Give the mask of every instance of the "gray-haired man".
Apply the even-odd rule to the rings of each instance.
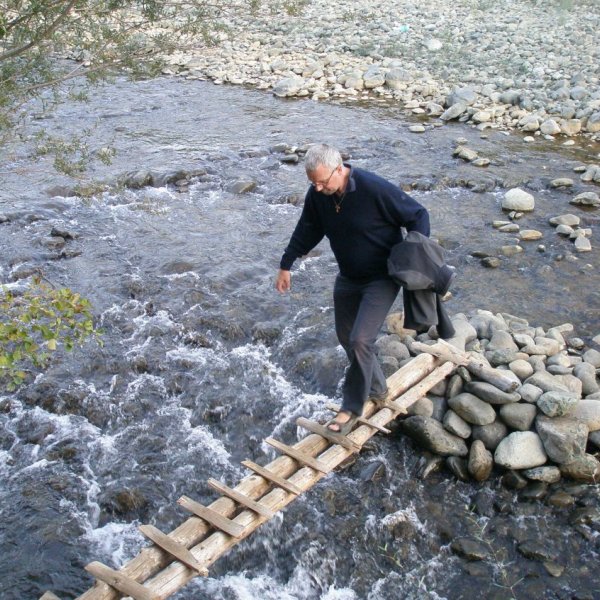
[[[305,167],[311,186],[307,192],[302,213],[281,260],[275,286],[279,292],[289,291],[291,284],[290,270],[294,261],[314,248],[324,237],[328,238],[339,268],[334,288],[334,307],[336,334],[350,361],[343,384],[343,400],[340,412],[327,426],[334,432],[348,433],[362,412],[364,404],[368,397],[381,398],[387,394],[386,380],[375,355],[375,339],[399,291],[399,286],[388,276],[387,263],[391,248],[402,240],[402,228],[429,236],[429,215],[426,209],[392,183],[372,173],[343,162],[339,150],[324,144],[311,146],[305,157]]]

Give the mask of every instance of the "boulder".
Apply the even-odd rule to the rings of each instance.
[[[569,414],[569,416],[586,424],[589,431],[595,431],[600,430],[600,400],[593,400],[583,399],[578,402]]]
[[[448,405],[462,418],[469,423],[476,425],[487,425],[493,423],[496,418],[496,414],[493,408],[487,403],[481,400],[476,396],[472,394],[464,392],[459,394],[448,400]]]
[[[507,191],[502,201],[502,208],[506,210],[513,210],[521,212],[526,212],[533,211],[535,206],[535,201],[534,196],[519,188],[515,188]]]
[[[514,432],[501,441],[495,451],[494,455],[494,459],[496,463],[508,469],[526,469],[544,465],[547,461],[547,456],[540,438],[535,432],[528,431],[526,432]]]
[[[525,383],[533,385],[539,388],[544,392],[554,391],[567,392],[569,391],[565,385],[561,383],[551,374],[545,371],[536,371],[532,376],[526,379]]]
[[[468,471],[472,478],[478,481],[483,481],[489,478],[493,467],[493,458],[491,453],[486,448],[484,444],[481,440],[474,440],[469,451],[468,464]]]
[[[588,429],[585,424],[572,418],[561,417],[559,418],[551,418],[540,415],[536,420],[535,425],[536,430],[541,440],[545,450],[550,459],[558,464],[571,462],[577,457],[583,455],[585,451],[588,433]]]
[[[593,455],[585,454],[576,458],[571,462],[560,465],[560,469],[563,476],[579,481],[582,481],[590,483],[600,483],[600,462]]]
[[[501,440],[505,438],[508,433],[508,430],[505,424],[501,420],[497,420],[489,425],[477,426],[472,427],[472,436],[474,440],[481,440],[489,451],[493,451],[496,449]]]
[[[448,410],[444,416],[443,421],[444,427],[451,433],[465,439],[469,438],[472,430],[470,425],[452,410]]]
[[[518,393],[510,393],[502,391],[490,383],[484,382],[469,382],[465,384],[465,391],[475,395],[482,400],[489,404],[500,405],[518,402],[521,398]]]
[[[551,484],[558,482],[561,478],[561,473],[559,468],[555,466],[542,466],[529,469],[523,471],[523,475],[529,479],[536,481],[539,481]]]
[[[430,451],[443,456],[466,456],[469,452],[463,439],[453,435],[444,429],[441,423],[432,418],[418,415],[410,417],[404,420],[401,424],[402,431]]]
[[[530,429],[535,419],[537,411],[535,405],[524,403],[516,403],[501,406],[499,413],[502,420],[509,428],[520,431],[526,431]]]
[[[549,417],[560,417],[566,415],[578,402],[578,398],[569,392],[555,391],[549,391],[542,394],[539,398],[536,403],[538,407],[543,413]]]

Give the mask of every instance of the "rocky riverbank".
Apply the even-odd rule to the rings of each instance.
[[[455,375],[437,385],[430,393],[409,408],[409,417],[401,422],[401,430],[435,455],[424,468],[424,475],[443,462],[460,479],[482,481],[488,479],[495,468],[503,472],[503,481],[509,487],[519,489],[527,487],[540,498],[546,495],[549,486],[564,478],[593,483],[600,481],[600,389],[598,377],[600,370],[600,352],[594,347],[586,348],[584,341],[575,336],[573,325],[568,323],[544,330],[510,314],[496,314],[480,310],[468,316],[461,314],[452,318],[457,334],[449,343],[469,353],[469,359],[493,377],[484,378],[464,366],[459,367]],[[388,328],[396,332],[378,339],[379,357],[390,374],[412,354],[426,348],[404,330],[398,314],[388,317]],[[416,337],[427,345],[433,343],[429,334]],[[597,347],[600,343],[600,334],[591,341]],[[500,386],[496,378],[509,385]]]
[[[461,0],[446,4],[383,0],[334,4],[320,0],[306,2],[289,3],[289,13],[270,14],[268,5],[256,13],[240,12],[223,18],[223,29],[213,35],[214,46],[199,46],[196,52],[180,52],[170,56],[166,74],[258,87],[282,97],[306,97],[315,100],[338,99],[384,102],[398,105],[427,124],[439,125],[455,119],[481,129],[520,130],[527,134],[569,143],[574,135],[595,141],[600,140],[600,48],[597,37],[600,26],[600,10],[593,0],[574,3],[570,0],[499,2]]]

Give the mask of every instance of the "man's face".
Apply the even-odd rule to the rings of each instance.
[[[332,195],[339,189],[340,183],[339,178],[341,171],[341,165],[338,166],[331,170],[323,165],[319,165],[315,170],[308,174],[308,177],[313,187],[318,191],[326,195]]]

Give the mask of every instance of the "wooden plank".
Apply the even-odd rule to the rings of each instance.
[[[186,496],[182,496],[177,502],[185,509],[208,522],[214,527],[224,532],[233,537],[237,538],[241,537],[245,528],[213,510],[193,500]]]
[[[331,469],[322,462],[293,447],[287,445],[270,437],[265,439],[265,442],[290,457],[302,464],[310,467],[322,473],[328,473]]]
[[[40,598],[39,600],[62,600],[56,595],[50,591],[46,591]]]
[[[177,542],[157,528],[149,524],[147,525],[142,525],[138,528],[144,536],[178,560],[198,573],[203,576],[208,576],[208,570],[200,564],[186,547]]]
[[[212,478],[210,478],[207,483],[214,489],[237,502],[243,506],[264,517],[270,519],[274,517],[275,513],[265,506],[253,500],[247,496],[231,488]]]
[[[131,597],[135,600],[160,600],[158,596],[154,594],[147,588],[133,579],[97,561],[94,561],[85,566],[85,569],[97,579],[103,582],[127,596]]]
[[[301,494],[302,490],[287,480],[279,476],[273,472],[249,460],[245,460],[240,463],[259,475],[275,484],[277,486],[292,494],[297,495]]]
[[[296,421],[297,425],[313,433],[320,435],[333,443],[340,445],[353,452],[360,452],[361,447],[346,437],[346,436],[331,430],[319,423],[310,420],[300,416]]]

